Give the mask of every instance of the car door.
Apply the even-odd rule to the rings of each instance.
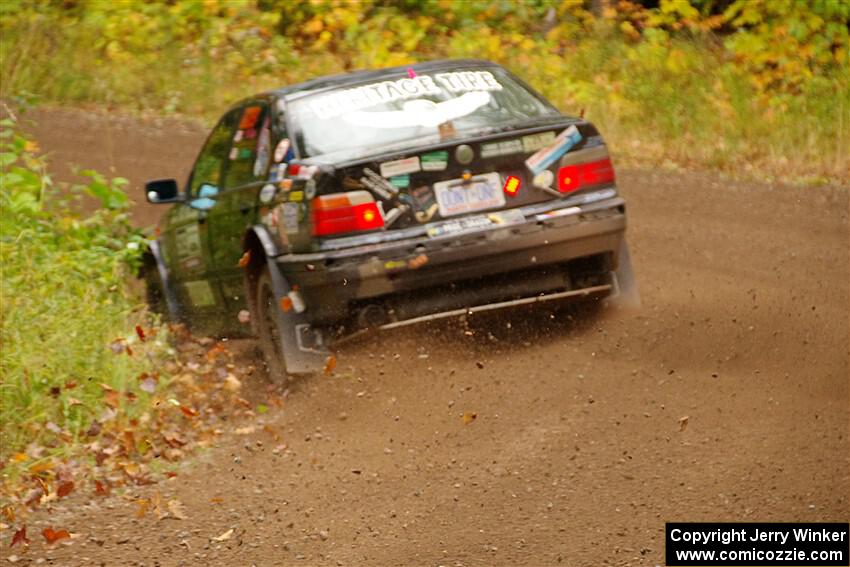
[[[197,324],[205,322],[205,315],[211,315],[224,309],[224,302],[219,285],[212,278],[208,225],[207,220],[210,211],[216,204],[215,197],[219,194],[223,174],[236,126],[237,113],[232,111],[225,115],[212,131],[199,154],[185,188],[186,200],[170,209],[164,241],[166,260],[170,267],[178,299]]]
[[[243,273],[238,264],[243,252],[243,237],[250,226],[256,222],[256,206],[261,188],[268,183],[268,172],[272,151],[270,106],[267,100],[259,99],[244,103],[238,111],[237,128],[224,166],[220,192],[215,198],[216,204],[210,210],[207,218],[210,248],[210,277],[219,282],[229,317],[227,321],[228,327],[235,321],[238,310],[246,308]]]

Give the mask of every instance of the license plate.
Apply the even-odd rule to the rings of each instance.
[[[501,207],[505,205],[505,198],[501,186],[501,179],[499,173],[495,172],[473,177],[471,181],[466,183],[458,179],[434,184],[434,189],[439,208],[440,216],[447,217],[482,210]]]

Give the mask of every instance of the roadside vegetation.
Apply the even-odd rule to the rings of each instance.
[[[568,113],[582,113],[599,125],[619,159],[657,165],[718,168],[776,180],[813,182],[850,179],[850,70],[848,30],[850,3],[830,0],[661,0],[658,4],[633,0],[529,0],[524,2],[427,0],[313,0],[305,3],[286,0],[151,2],[139,0],[120,2],[16,0],[1,4],[4,96],[39,102],[86,104],[215,118],[227,104],[256,91],[344,70],[405,64],[443,57],[481,57],[499,61],[530,82]]]
[[[191,337],[182,327],[163,325],[149,314],[131,277],[138,267],[147,241],[140,231],[131,227],[128,216],[130,202],[123,190],[125,179],[107,179],[93,171],[80,172],[89,182],[74,186],[53,184],[47,163],[36,143],[22,136],[15,114],[7,109],[7,117],[0,122],[0,262],[2,266],[0,339],[0,534],[14,525],[13,543],[26,544],[25,518],[29,510],[82,491],[95,496],[107,496],[113,488],[146,484],[173,473],[177,463],[195,447],[211,443],[223,430],[223,420],[262,409],[241,398],[242,385],[251,368],[235,364],[233,356],[218,340]],[[94,198],[101,204],[92,214],[80,214],[76,201],[82,198]],[[157,514],[180,514],[178,504],[158,502]],[[57,535],[45,533],[48,544]]]

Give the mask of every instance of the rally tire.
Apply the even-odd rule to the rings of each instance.
[[[283,358],[282,338],[284,329],[280,328],[284,323],[268,267],[264,266],[257,279],[253,300],[250,305],[252,323],[254,324],[257,337],[262,356],[271,380],[278,382],[285,381],[288,376],[286,365]]]

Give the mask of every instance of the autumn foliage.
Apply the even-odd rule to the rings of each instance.
[[[2,80],[8,92],[22,99],[117,105],[137,109],[218,117],[224,105],[258,91],[340,71],[405,64],[445,57],[482,57],[502,63],[540,89],[567,113],[584,113],[602,128],[619,158],[633,158],[641,162],[694,165],[751,171],[782,179],[805,177],[809,180],[847,178],[850,113],[849,3],[826,0],[530,0],[522,2],[497,2],[486,0],[275,0],[180,2],[133,1],[119,2],[74,1],[49,3],[22,0],[2,3]]]

